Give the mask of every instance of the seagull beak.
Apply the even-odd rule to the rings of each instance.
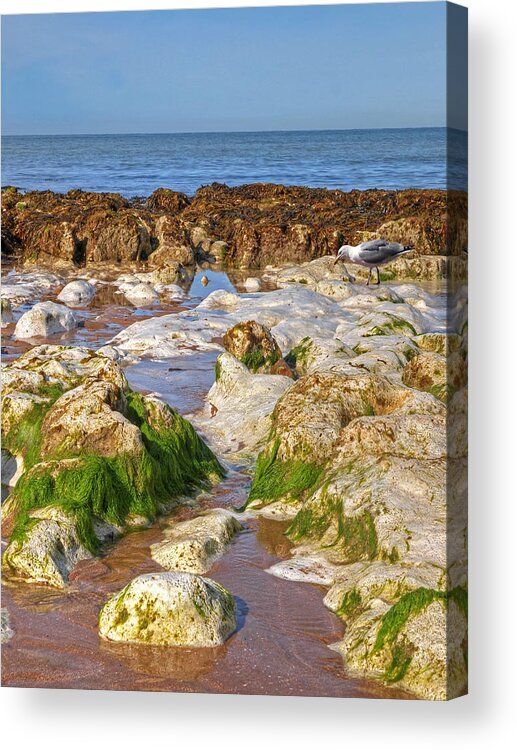
[[[333,265],[335,266],[338,262],[340,258],[339,257],[338,255],[335,260]]]

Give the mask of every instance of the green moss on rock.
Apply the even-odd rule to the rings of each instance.
[[[280,499],[296,500],[300,498],[302,494],[311,490],[315,487],[322,473],[322,468],[314,463],[298,459],[282,460],[278,457],[279,441],[276,441],[270,449],[262,452],[258,457],[256,467],[255,475],[245,507],[253,503],[265,505]]]

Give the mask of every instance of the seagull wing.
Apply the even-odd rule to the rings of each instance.
[[[404,252],[404,246],[399,243],[390,243],[382,239],[361,243],[359,250],[359,257],[364,261],[375,265],[376,264],[382,263]]]

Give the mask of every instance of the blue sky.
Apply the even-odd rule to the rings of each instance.
[[[445,3],[416,3],[209,10],[3,16],[2,23],[2,119],[4,134],[30,134],[222,131],[442,126],[445,122]]]

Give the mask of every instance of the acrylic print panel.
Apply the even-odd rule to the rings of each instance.
[[[466,9],[446,2],[20,16],[3,17],[2,254],[3,454],[2,681],[6,686],[444,700],[467,690],[466,460],[467,374]]]

